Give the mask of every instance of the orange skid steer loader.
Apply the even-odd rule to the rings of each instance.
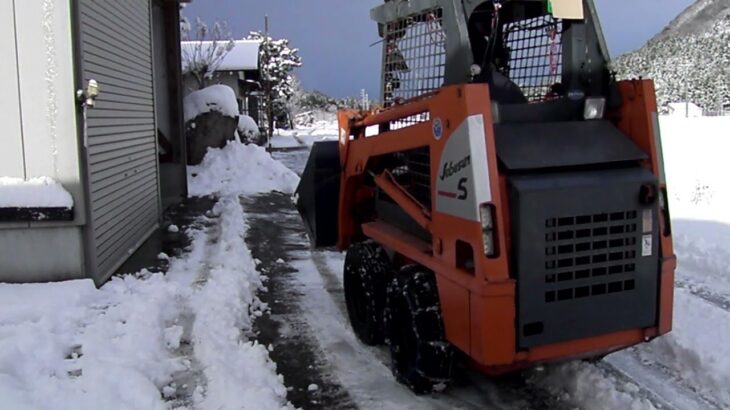
[[[371,112],[339,111],[339,141],[315,143],[299,189],[298,207],[315,246],[347,250],[343,276],[346,303],[353,330],[364,344],[389,343],[395,377],[419,394],[447,387],[455,351],[485,374],[496,375],[554,361],[595,358],[656,338],[671,331],[675,261],[653,83],[647,80],[617,81],[608,68],[608,54],[593,0],[410,0],[393,0],[371,11],[383,41],[382,108]]]

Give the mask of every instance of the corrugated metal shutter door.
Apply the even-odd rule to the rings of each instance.
[[[96,79],[101,90],[95,108],[89,109],[87,115],[88,159],[93,238],[97,279],[107,279],[158,226],[159,216],[158,163],[156,143],[150,10],[149,0],[79,0],[82,69],[84,80]]]

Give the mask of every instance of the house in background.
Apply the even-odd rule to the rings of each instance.
[[[234,90],[239,106],[239,113],[251,116],[261,128],[265,128],[266,122],[262,104],[262,96],[260,82],[259,53],[261,42],[256,40],[236,40],[232,48],[220,63],[212,77],[206,81],[206,85],[222,84],[228,86]],[[194,54],[196,49],[206,49],[213,44],[209,41],[183,41],[181,46],[183,59]],[[200,86],[194,76],[187,73],[184,77],[184,88],[186,94],[198,90]]]
[[[5,0],[0,3],[0,54],[7,60],[0,66],[5,92],[0,94],[0,122],[4,126],[0,142],[0,177],[21,181],[42,177],[53,179],[70,195],[66,212],[44,212],[43,204],[6,207],[0,214],[0,282],[27,282],[93,278],[97,285],[103,285],[159,226],[163,209],[178,202],[187,195],[183,124],[179,0],[81,0],[47,1]]]
[[[697,105],[693,103],[689,102],[679,102],[677,103],[672,103],[668,104],[667,114],[673,116],[689,118],[696,117],[703,117],[703,109]]]

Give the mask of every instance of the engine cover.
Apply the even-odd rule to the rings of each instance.
[[[641,194],[657,187],[657,179],[648,171],[641,168],[515,176],[510,178],[510,190],[514,267],[518,290],[518,348],[527,348],[600,335],[623,330],[656,326],[660,266],[659,231],[656,200]]]

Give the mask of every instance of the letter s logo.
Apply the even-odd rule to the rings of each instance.
[[[462,200],[466,200],[468,197],[468,191],[466,187],[466,183],[468,182],[468,178],[463,178],[459,180],[458,186],[458,190],[460,193],[457,199]]]

